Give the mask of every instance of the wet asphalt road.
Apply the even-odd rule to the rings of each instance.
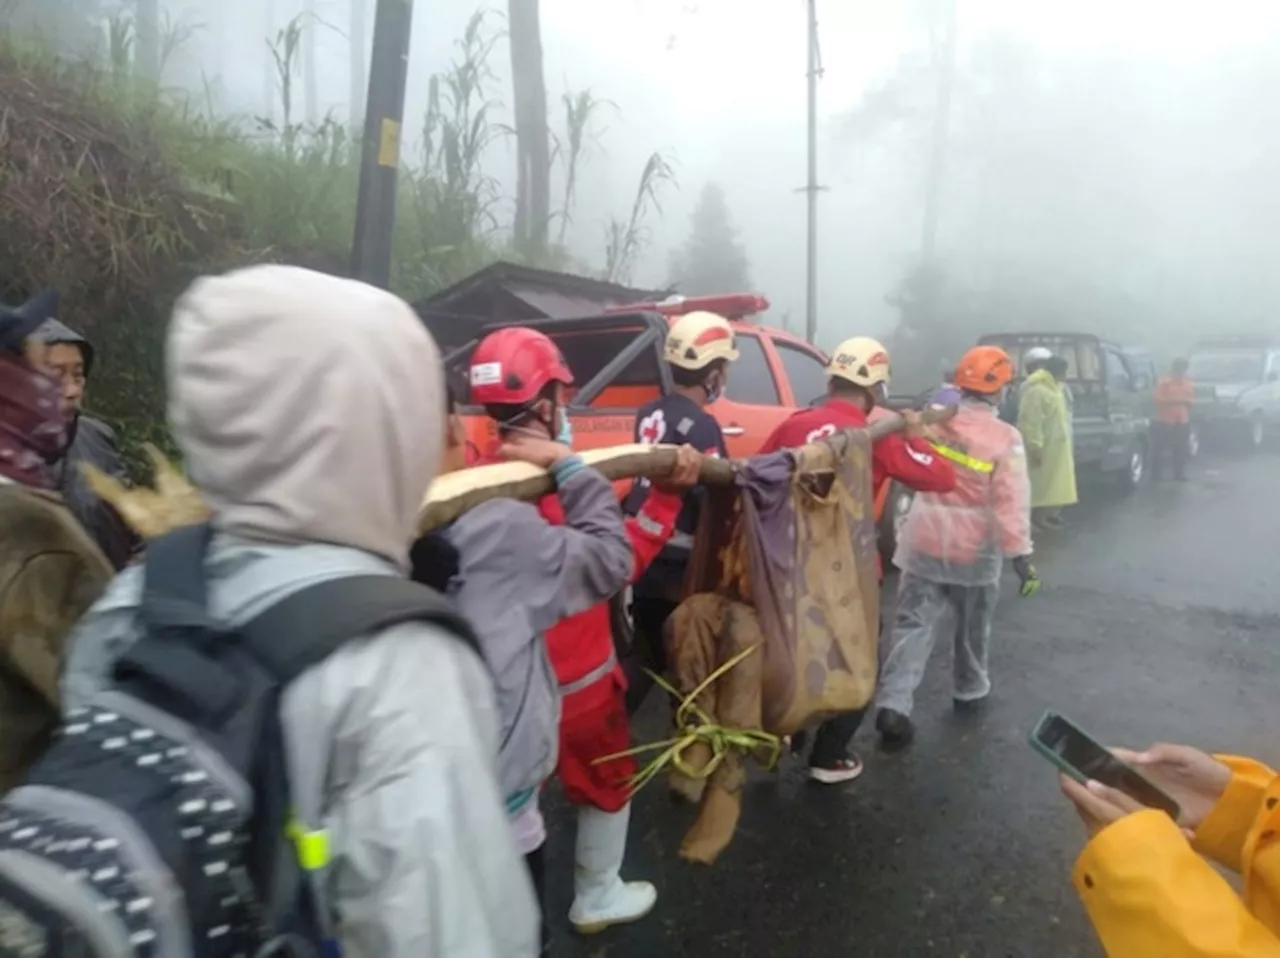
[[[1008,581],[992,644],[993,695],[983,714],[963,718],[952,713],[946,650],[940,647],[917,700],[918,739],[906,754],[882,755],[868,722],[857,741],[868,768],[859,781],[837,788],[808,784],[798,758],[785,760],[779,775],[757,774],[749,785],[735,842],[711,869],[683,864],[675,853],[693,810],[671,805],[661,784],[652,785],[635,802],[626,875],[654,880],[661,896],[654,914],[635,925],[589,939],[575,939],[565,919],[571,897],[572,829],[564,805],[550,801],[550,915],[556,929],[553,955],[613,958],[672,956],[948,956],[952,958],[1073,958],[1102,955],[1069,880],[1071,865],[1083,842],[1083,829],[1057,790],[1053,771],[1024,744],[1027,731],[1047,706],[1063,711],[1104,741],[1140,746],[1163,738],[1280,761],[1273,728],[1280,705],[1280,600],[1274,590],[1280,547],[1279,457],[1200,462],[1188,484],[1144,488],[1130,500],[1086,489],[1086,503],[1067,514],[1072,527],[1038,542],[1038,564],[1046,585],[1038,597],[1020,601]],[[636,734],[650,742],[662,731],[650,707]]]

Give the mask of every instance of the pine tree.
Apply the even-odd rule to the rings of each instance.
[[[724,192],[718,184],[708,182],[702,190],[692,216],[690,237],[672,256],[669,267],[672,285],[683,295],[704,295],[742,292],[751,289],[750,266],[744,249],[737,239],[737,231],[732,221]]]

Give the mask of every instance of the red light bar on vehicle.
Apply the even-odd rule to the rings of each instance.
[[[673,296],[663,301],[631,304],[607,308],[605,312],[611,314],[644,311],[656,312],[669,317],[679,316],[696,311],[710,311],[731,320],[743,318],[765,312],[771,307],[766,297],[760,294],[741,293],[734,294],[694,297]]]

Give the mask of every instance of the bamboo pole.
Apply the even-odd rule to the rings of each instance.
[[[511,462],[475,467],[442,476],[434,482],[424,502],[419,518],[419,533],[426,533],[447,524],[478,505],[496,498],[512,498],[524,501],[533,501],[554,491],[554,481],[547,471],[527,463]],[[584,461],[611,482],[639,478],[660,479],[670,474],[676,462],[677,446],[632,444],[587,451],[581,454]],[[705,458],[698,479],[709,486],[729,486],[736,480],[737,464],[729,459]],[[868,426],[865,431],[872,443],[888,435],[902,431],[906,423],[902,415],[887,416]],[[812,445],[826,447],[833,456],[838,457],[857,430],[846,430]],[[954,408],[927,410],[920,414],[922,422],[930,424],[948,420],[956,413]]]

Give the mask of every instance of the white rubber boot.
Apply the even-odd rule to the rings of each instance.
[[[656,903],[656,888],[649,882],[623,882],[619,874],[625,851],[630,813],[629,804],[617,813],[609,813],[586,805],[579,808],[575,863],[575,897],[569,914],[570,920],[578,933],[586,935],[599,933],[611,926],[635,921],[646,915]]]

